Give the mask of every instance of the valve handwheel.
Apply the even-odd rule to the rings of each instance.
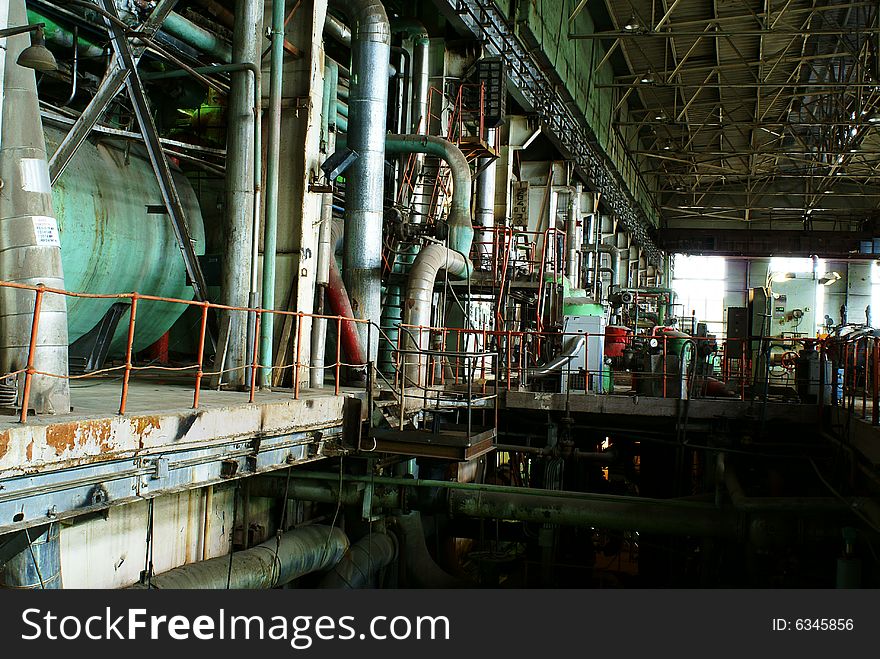
[[[799,356],[798,353],[791,351],[786,351],[782,356],[781,363],[782,367],[788,371],[792,371],[796,369],[797,360]]]

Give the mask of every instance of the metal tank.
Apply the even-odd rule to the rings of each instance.
[[[53,203],[58,221],[66,288],[71,291],[102,294],[131,292],[191,300],[194,292],[188,284],[180,250],[164,207],[161,194],[149,161],[132,150],[128,154],[114,143],[85,141],[53,188]],[[186,305],[140,300],[138,306],[134,350],[142,350],[158,340],[184,312]],[[93,328],[117,299],[68,298],[68,340],[72,343]],[[204,225],[196,196],[186,176],[174,170],[174,178],[198,255],[204,254]],[[122,352],[125,347],[128,323],[126,313],[119,324],[111,346],[111,354]],[[46,124],[45,131],[48,150],[52,153],[65,133]]]

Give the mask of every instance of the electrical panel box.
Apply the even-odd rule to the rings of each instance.
[[[570,360],[568,365],[561,368],[561,393],[568,391],[584,393],[588,391],[596,393],[604,393],[605,387],[605,380],[603,376],[604,366],[604,343],[605,321],[604,316],[566,316],[563,323],[564,343],[568,342],[577,334],[588,334],[585,344],[577,354]]]
[[[727,359],[742,359],[744,346],[749,337],[748,322],[748,310],[744,307],[728,307],[727,312],[727,329],[726,331],[727,343],[725,348]]]

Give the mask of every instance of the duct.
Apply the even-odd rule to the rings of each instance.
[[[319,584],[319,588],[348,589],[367,588],[374,584],[377,575],[379,571],[391,564],[397,557],[397,544],[393,536],[383,533],[370,533],[351,546],[342,559],[322,580]]]
[[[272,0],[269,108],[266,167],[265,216],[263,238],[263,274],[261,303],[264,309],[275,310],[275,265],[276,261],[279,184],[281,117],[281,99],[283,76],[284,0]],[[262,387],[271,387],[273,355],[274,327],[274,314],[263,314],[260,335],[260,347],[261,379]]]
[[[545,377],[551,375],[570,362],[583,348],[586,343],[586,336],[581,335],[576,337],[570,337],[566,342],[560,354],[545,365],[537,367],[534,370],[530,369],[530,372],[533,377]]]
[[[349,166],[346,196],[346,229],[344,237],[344,279],[355,316],[375,322],[381,315],[381,282],[382,226],[384,194],[385,131],[386,127],[388,88],[387,70],[390,57],[390,25],[384,8],[379,0],[351,0],[338,8],[347,13],[354,28],[352,43],[352,72],[346,145],[360,156]],[[356,328],[370,361],[375,362],[378,350],[379,333],[374,331],[368,337],[368,328],[362,323]]]
[[[316,279],[316,313],[320,315],[324,314],[324,297],[329,281],[331,260],[335,260],[331,238],[333,231],[333,191],[323,194],[317,254]],[[335,131],[333,127],[336,122],[337,101],[336,92],[338,84],[338,65],[328,58],[325,62],[325,68],[322,107],[322,135],[326,146],[324,151],[329,155],[335,152]],[[314,318],[311,339],[311,357],[310,384],[312,388],[322,388],[324,381],[324,370],[327,322],[327,318]]]
[[[290,531],[247,550],[236,552],[231,556],[221,556],[204,561],[181,566],[151,578],[149,587],[157,589],[227,589],[265,589],[275,588],[307,574],[332,568],[342,559],[349,546],[348,538],[339,528],[322,525],[309,525]],[[139,583],[131,587],[137,589],[147,587]]]
[[[34,71],[17,65],[18,55],[31,44],[30,34],[7,37],[5,49],[0,50],[0,179],[3,183],[0,193],[0,280],[65,289],[58,229],[53,210],[45,141],[40,116]],[[67,413],[70,409],[68,374],[68,342],[66,300],[64,296],[48,294],[43,296],[32,366],[34,370],[63,376],[55,377],[32,375],[29,406],[39,413]],[[34,292],[3,288],[0,295],[0,372],[5,373],[27,368],[35,302]],[[27,20],[24,0],[13,0],[0,9],[0,29],[13,25],[24,25]],[[23,385],[25,377],[18,380]]]
[[[193,23],[176,12],[170,12],[162,24],[162,30],[191,46],[214,57],[223,62],[228,63],[233,61],[232,48],[222,39],[216,35]],[[240,15],[240,2],[237,11],[237,16]],[[252,9],[250,13],[255,13],[257,9]]]
[[[259,120],[259,35],[262,24],[262,4],[244,0],[236,0],[236,22],[233,37],[234,60],[254,67],[233,73],[227,108],[227,137],[225,232],[225,260],[222,274],[221,303],[234,307],[249,307],[256,301],[248,293],[255,293],[250,282],[254,266],[251,261],[255,226],[255,197],[259,186],[261,145],[257,142],[256,125]],[[225,356],[222,370],[228,370],[228,382],[241,387],[250,376],[250,369],[244,368],[248,362],[248,337],[247,318],[241,311],[222,311],[228,322]]]
[[[597,256],[596,262],[597,268],[597,272],[596,279],[597,283],[600,281],[598,273],[603,272],[609,272],[609,270],[599,267],[601,260],[600,254],[610,254],[612,258],[611,285],[608,292],[620,282],[621,249],[613,246],[600,243],[596,246]]]
[[[47,526],[43,532],[36,535],[28,535],[28,547],[8,560],[0,573],[0,588],[15,589],[62,589],[60,538],[60,525],[56,522]],[[23,533],[28,534],[36,530],[32,529]]]

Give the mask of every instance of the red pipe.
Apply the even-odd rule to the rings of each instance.
[[[331,258],[330,263],[327,293],[331,309],[333,314],[347,318],[354,318],[354,313],[351,306],[350,300],[335,258]],[[340,339],[342,347],[350,364],[363,365],[367,362],[357,331],[356,323],[344,320],[341,324],[341,335]]]

